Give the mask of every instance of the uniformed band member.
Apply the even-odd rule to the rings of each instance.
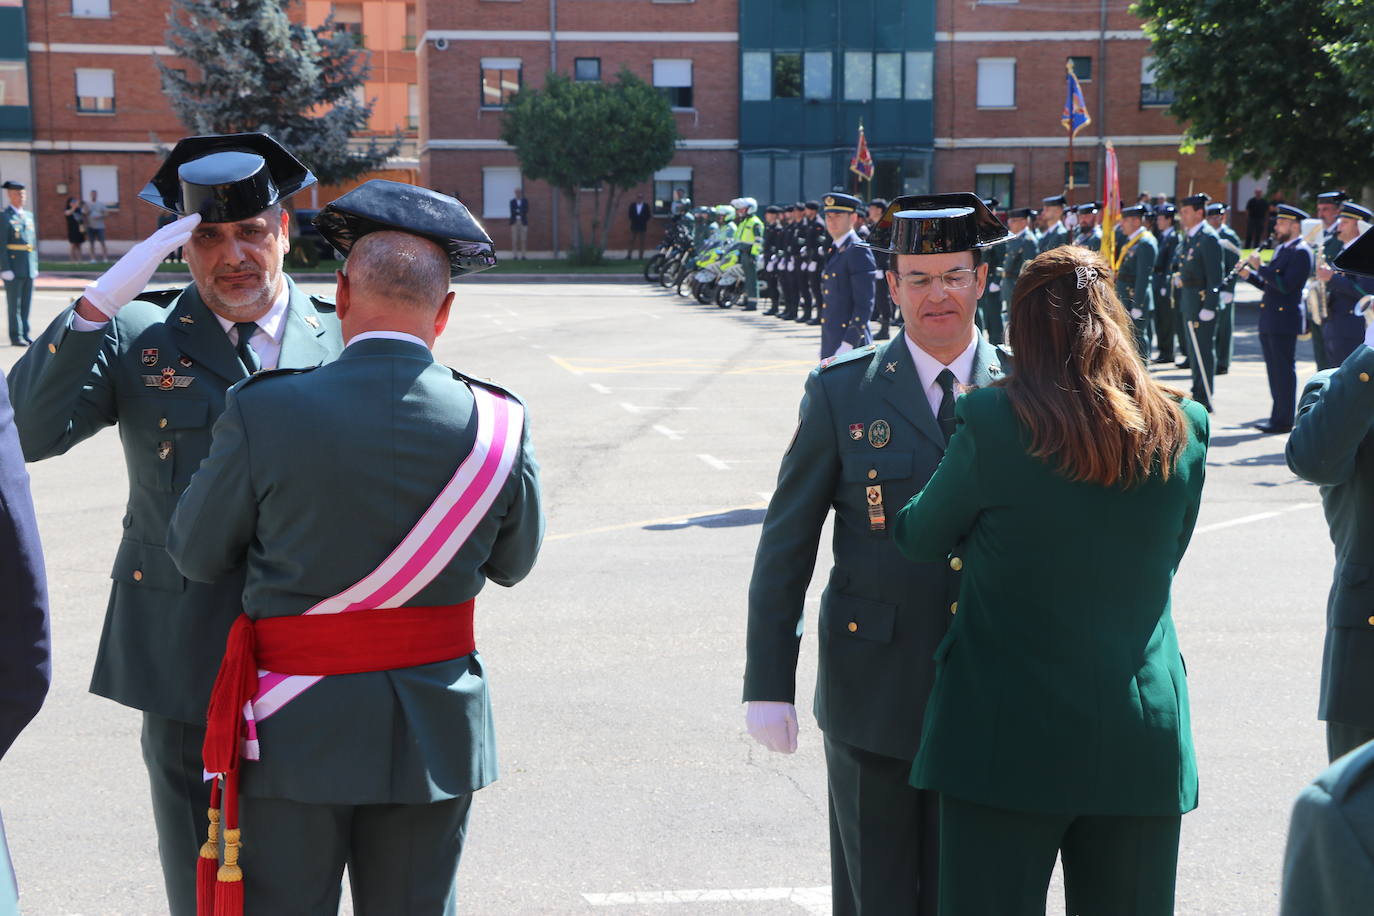
[[[877,251],[870,248],[873,253],[875,261],[874,282],[874,304],[873,319],[879,323],[879,330],[872,335],[874,340],[890,340],[890,327],[895,317],[900,322],[900,316],[893,316],[893,306],[886,280],[886,272],[890,258],[886,252]],[[888,205],[888,200],[881,198],[875,198],[868,203],[868,215],[870,226],[875,225],[880,221]]]
[[[1178,319],[1182,323],[1187,354],[1192,373],[1192,399],[1210,411],[1215,390],[1215,340],[1218,318],[1229,306],[1220,299],[1221,284],[1224,277],[1222,251],[1217,233],[1205,222],[1205,209],[1210,197],[1203,192],[1185,198],[1179,210],[1179,218],[1185,232],[1180,239],[1175,271]]]
[[[822,298],[823,306],[820,355],[822,359],[840,354],[872,342],[869,321],[873,310],[874,294],[873,274],[876,268],[873,252],[868,245],[861,244],[856,231],[862,223],[862,202],[857,197],[833,191],[823,198],[825,226],[833,244],[822,268]]]
[[[1118,248],[1116,270],[1116,294],[1129,313],[1135,329],[1136,339],[1143,360],[1149,364],[1151,352],[1151,336],[1154,306],[1153,297],[1154,266],[1158,252],[1158,244],[1153,234],[1143,225],[1149,210],[1146,206],[1139,204],[1122,209],[1120,227],[1125,239]]]
[[[897,197],[873,231],[873,245],[891,254],[890,293],[905,317],[904,332],[886,344],[864,347],[823,363],[807,379],[797,432],[784,457],[761,535],[750,588],[747,660],[744,691],[750,735],[774,751],[789,753],[796,748],[795,678],[804,603],[824,522],[835,509],[834,561],[819,617],[820,657],[814,711],[824,737],[828,777],[833,909],[836,914],[935,914],[938,828],[933,796],[908,786],[909,765],[918,747],[924,703],[934,676],[933,654],[957,608],[958,563],[907,563],[890,538],[891,515],[924,485],[941,458],[953,426],[953,399],[964,386],[985,386],[1001,376],[1004,355],[974,332],[974,313],[987,279],[981,253],[1009,236],[1005,228],[973,193]]]
[[[250,911],[260,913],[334,913],[347,865],[357,914],[431,916],[454,912],[455,880],[473,793],[496,779],[496,757],[484,668],[473,637],[473,602],[488,580],[507,587],[523,579],[535,562],[543,531],[537,472],[519,399],[495,385],[475,380],[436,362],[430,348],[451,317],[450,279],[495,265],[491,239],[459,201],[421,187],[374,179],[325,206],[315,222],[322,235],[348,257],[337,283],[338,314],[348,345],[336,361],[319,369],[266,372],[232,389],[207,458],[179,502],[169,528],[168,551],[189,579],[210,582],[247,563],[244,603],[229,643],[211,707],[206,769],[233,773],[245,703],[252,699],[259,759],[241,762],[241,834],[230,836],[232,799],[225,799],[226,863],[235,842],[242,845],[242,890]],[[296,687],[279,676],[345,674]],[[435,550],[433,530],[469,529]],[[291,458],[304,455],[340,456],[326,468]],[[349,495],[322,502],[320,492]],[[258,667],[275,672],[260,684]]]
[[[1078,221],[1073,244],[1095,251],[1100,251],[1102,238],[1101,226],[1097,224],[1100,207],[1096,202],[1089,202],[1079,205],[1076,209]]]
[[[0,279],[4,280],[8,309],[8,328],[11,344],[15,346],[28,346],[33,342],[30,334],[29,317],[35,279],[38,275],[37,238],[32,211],[25,209],[27,191],[24,184],[6,180],[0,187],[6,191],[8,204],[0,218]]]
[[[1156,233],[1159,247],[1154,269],[1154,320],[1156,344],[1159,351],[1154,363],[1171,364],[1175,362],[1175,344],[1182,329],[1177,313],[1172,278],[1175,267],[1174,262],[1179,243],[1179,234],[1175,224],[1177,211],[1175,205],[1165,202],[1154,209]],[[1178,350],[1186,355],[1186,350],[1180,342]]]
[[[1004,337],[1004,326],[1002,314],[1002,300],[1001,293],[1004,269],[1003,263],[1006,253],[1007,245],[995,245],[986,250],[985,256],[988,267],[988,277],[985,290],[979,301],[979,325],[986,334],[989,341],[995,345],[1002,345]],[[990,210],[996,213],[1000,204],[997,198],[987,198],[982,202]]]
[[[1338,368],[1317,373],[1305,387],[1298,408],[1298,419],[1286,446],[1289,467],[1301,478],[1321,485],[1321,495],[1335,550],[1336,563],[1328,601],[1318,717],[1326,722],[1328,757],[1332,761],[1374,738],[1374,621],[1369,598],[1374,567],[1374,381],[1374,329],[1367,332],[1363,342]],[[1334,268],[1366,278],[1374,277],[1374,234],[1367,232],[1335,259]],[[1278,227],[1288,222],[1295,237],[1298,232],[1296,216],[1279,220]],[[1300,236],[1292,248],[1307,254]],[[1301,262],[1287,272],[1297,278]],[[1275,260],[1289,245],[1277,250]]]
[[[1067,202],[1063,194],[1043,198],[1041,216],[1045,226],[1039,241],[1039,254],[1061,245],[1071,244],[1069,229],[1064,224],[1063,219]]]
[[[91,684],[92,692],[143,711],[142,747],[151,782],[153,811],[172,916],[195,913],[195,861],[210,791],[202,776],[201,752],[207,700],[229,626],[242,609],[243,571],[231,569],[215,583],[187,582],[162,547],[175,501],[210,448],[210,428],[224,408],[226,388],[261,368],[314,366],[336,357],[342,345],[331,304],[305,296],[281,270],[290,239],[282,200],[315,182],[313,174],[264,133],[185,138],[179,142],[139,197],[181,217],[134,247],[54,320],[13,369],[9,382],[25,457],[31,462],[58,455],[107,426],[119,423],[130,491],[122,538],[111,575],[114,580]],[[180,290],[144,294],[144,287],[166,255],[182,245],[194,283]]]
[[[1292,429],[1296,395],[1295,355],[1297,338],[1304,326],[1303,303],[1304,286],[1311,272],[1313,259],[1312,251],[1301,235],[1301,221],[1309,217],[1306,212],[1287,204],[1279,204],[1274,230],[1277,246],[1270,261],[1262,265],[1257,252],[1251,255],[1241,275],[1263,291],[1258,328],[1272,400],[1271,416],[1255,426],[1264,433],[1286,433]]]
[[[1220,301],[1226,307],[1219,317],[1216,342],[1216,375],[1227,374],[1234,354],[1234,329],[1235,321],[1234,292],[1238,277],[1233,271],[1241,256],[1241,240],[1238,235],[1228,224],[1229,205],[1215,200],[1206,206],[1206,220],[1217,233],[1223,249],[1223,275],[1225,279],[1221,287]]]
[[[1327,264],[1317,268],[1317,281],[1325,284],[1326,291],[1327,313],[1322,327],[1328,365],[1339,367],[1364,339],[1366,323],[1361,302],[1374,294],[1374,282],[1358,275],[1334,270],[1330,265],[1340,252],[1328,257]],[[1344,201],[1340,207],[1335,240],[1343,250],[1361,235],[1360,224],[1374,222],[1374,212],[1352,201]]]
[[[1309,282],[1315,287],[1321,282],[1315,272],[1324,263],[1328,265],[1345,247],[1337,236],[1337,223],[1341,205],[1350,198],[1343,190],[1320,192],[1317,196],[1316,216],[1321,220],[1323,227],[1320,239],[1320,251],[1314,250],[1314,273]],[[1313,314],[1310,309],[1307,314],[1307,329],[1311,336],[1315,363],[1319,371],[1332,368],[1340,364],[1329,361],[1325,337],[1326,316],[1322,314]],[[1317,295],[1326,295],[1326,290],[1322,287]]]
[[[1028,262],[1038,255],[1039,238],[1034,226],[1038,211],[1031,208],[1018,208],[1009,211],[1009,226],[1012,236],[1003,247],[1002,262],[1001,303],[1003,313],[1009,310],[1017,279]]]

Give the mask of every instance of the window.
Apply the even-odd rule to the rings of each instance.
[[[509,201],[515,197],[514,192],[517,187],[521,187],[521,176],[518,167],[487,167],[482,169],[483,193],[483,204],[482,209],[483,217],[488,219],[497,218],[509,219]]]
[[[873,53],[846,51],[844,55],[844,100],[866,101],[873,97]]]
[[[114,109],[114,71],[109,69],[94,69],[78,68],[75,73],[77,112],[113,113]]]
[[[1157,88],[1154,70],[1155,58],[1146,56],[1142,61],[1140,100],[1140,107],[1165,106],[1171,105],[1174,100],[1174,94],[1172,90]]]
[[[1014,58],[982,58],[977,61],[977,108],[1008,108],[1015,107],[1015,74],[1016,62]]]
[[[419,128],[420,116],[420,98],[419,85],[410,83],[407,87],[407,98],[408,106],[407,127],[411,130],[416,130]]]
[[[1073,161],[1073,188],[1078,189],[1091,190],[1091,177],[1090,162],[1084,161]],[[1063,166],[1064,183],[1067,188],[1069,184],[1069,169],[1067,161]]]
[[[74,18],[111,18],[110,0],[72,0],[71,11]]]
[[[660,170],[654,173],[653,210],[654,214],[660,216],[670,216],[675,191],[682,190],[686,198],[691,199],[693,170],[691,166],[672,166]]]
[[[901,99],[903,95],[902,53],[881,52],[874,55],[875,88],[874,97],[878,99]]]
[[[803,78],[805,98],[810,99],[828,100],[832,97],[833,59],[831,52],[825,51],[813,51],[804,53],[804,67]]]
[[[653,84],[668,99],[670,106],[674,108],[689,109],[693,107],[693,84],[692,63],[691,59],[658,59],[653,61]]]
[[[976,194],[983,199],[996,198],[1002,208],[1013,208],[1014,180],[1014,167],[1009,164],[977,164],[976,169]]]
[[[832,157],[830,153],[807,153],[802,158],[802,196],[809,198],[818,197],[832,189],[834,172]]]
[[[1074,74],[1080,82],[1091,81],[1092,77],[1092,57],[1070,57],[1069,59]]]
[[[1138,193],[1147,193],[1151,195],[1164,194],[1171,199],[1175,196],[1176,184],[1177,163],[1173,161],[1140,162],[1139,167]]]
[[[519,90],[521,83],[521,60],[516,58],[483,58],[481,62],[482,82],[482,95],[481,106],[485,108],[503,108]]]
[[[601,81],[601,58],[574,58],[574,79],[578,81]]]
[[[415,50],[417,46],[417,38],[419,31],[416,6],[407,4],[405,12],[405,34],[403,38],[403,50]]]
[[[118,168],[112,165],[81,165],[80,169],[81,195],[82,200],[89,202],[91,191],[97,191],[99,200],[111,208],[118,208],[119,202]]]
[[[927,51],[906,52],[905,97],[909,100],[929,100],[933,98],[933,52]]]
[[[335,32],[345,32],[352,36],[358,47],[364,47],[363,22],[363,9],[361,3],[333,3],[331,10]]]
[[[797,53],[778,53],[773,56],[772,78],[773,98],[799,98],[801,94],[801,55]]]
[[[26,106],[30,104],[29,100],[27,70],[26,64],[22,61],[0,61],[0,106]]]
[[[771,52],[747,51],[742,53],[742,81],[741,91],[743,101],[758,101],[771,99]]]

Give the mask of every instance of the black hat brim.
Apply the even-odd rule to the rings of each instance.
[[[178,142],[151,180],[139,194],[139,198],[163,210],[182,216],[200,213],[204,222],[234,222],[252,217],[316,182],[315,175],[280,144],[264,132],[188,137]]]
[[[957,192],[944,194],[910,195],[895,198],[871,230],[868,246],[876,251],[896,255],[946,254],[985,248],[1007,241],[1014,235],[975,193]]]

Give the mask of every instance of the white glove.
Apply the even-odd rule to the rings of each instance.
[[[992,293],[996,293],[1000,292],[1000,284],[996,283],[991,283],[988,287],[988,291]]]
[[[809,272],[815,272],[817,265],[817,263],[813,261],[808,264],[807,268]]]
[[[1367,347],[1374,348],[1374,323],[1369,323],[1366,328],[1366,332],[1364,340],[1364,345]]]
[[[796,262],[794,258],[790,258],[787,262],[787,269],[790,271],[795,271],[796,267]]]
[[[775,257],[770,259],[767,266],[767,270],[772,273],[776,268],[777,262],[777,258]]]
[[[854,348],[852,344],[847,341],[843,341],[837,348],[834,355],[838,356],[850,351]]]
[[[1130,313],[1131,317],[1136,320],[1140,320],[1143,319],[1144,315],[1143,311],[1138,308],[1131,308]]]
[[[795,706],[790,703],[774,701],[749,701],[746,710],[746,722],[748,733],[756,740],[770,750],[782,753],[794,753],[797,746],[798,725]]]
[[[1220,301],[1224,304],[1231,304],[1234,299],[1234,294],[1229,292],[1220,292]]]
[[[118,311],[142,291],[166,256],[189,241],[193,230],[201,220],[200,214],[190,214],[163,227],[122,256],[106,273],[85,288],[84,297],[92,306],[110,318],[114,318]]]
[[[873,271],[874,278],[879,280],[884,279],[885,273],[882,269],[878,269]]]
[[[1216,315],[1216,311],[1209,309],[1200,309],[1198,315],[1199,321],[1211,321],[1215,319]]]
[[[9,270],[0,271],[0,280],[9,281],[14,279],[15,275],[13,271]]]

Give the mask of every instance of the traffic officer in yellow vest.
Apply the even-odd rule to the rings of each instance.
[[[8,196],[8,205],[0,216],[0,279],[4,280],[8,309],[8,328],[12,346],[29,346],[32,342],[30,334],[29,317],[35,279],[38,275],[37,239],[33,215],[26,207],[26,186],[16,181],[5,181],[1,186]]]
[[[740,250],[740,263],[744,271],[743,311],[753,311],[757,309],[758,287],[758,260],[762,254],[765,229],[764,222],[757,214],[758,204],[754,198],[742,197],[734,200],[731,204],[735,209],[736,220],[735,241]]]
[[[331,303],[306,296],[282,271],[289,245],[288,218],[281,201],[316,181],[310,171],[267,134],[252,133],[185,138],[177,144],[139,198],[180,217],[129,251],[52,322],[14,368],[8,380],[26,460],[54,458],[108,426],[119,424],[130,491],[112,574],[113,583],[90,690],[143,713],[142,748],[151,783],[152,804],[171,915],[190,916],[196,907],[195,861],[209,796],[201,761],[208,697],[230,625],[242,610],[243,569],[232,570],[214,583],[189,582],[178,572],[164,546],[172,509],[210,447],[210,430],[225,406],[226,389],[262,368],[317,366],[336,357],[343,346]],[[179,290],[143,291],[164,256],[182,246],[194,282]]]

